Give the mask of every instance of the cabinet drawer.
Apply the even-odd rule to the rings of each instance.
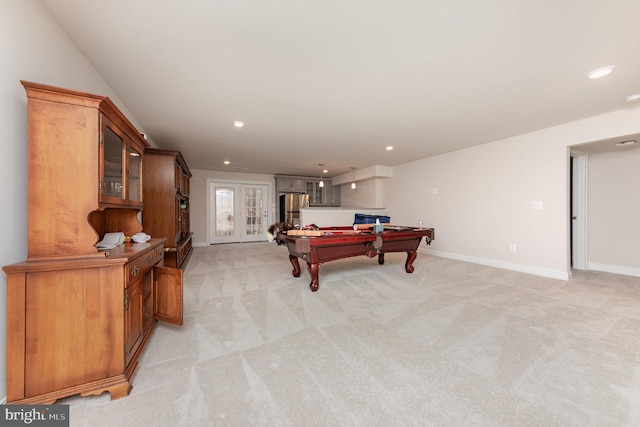
[[[182,258],[186,257],[191,249],[192,245],[192,242],[190,238],[186,243],[186,244],[181,247],[180,250],[180,251]]]
[[[155,257],[155,253],[152,251],[150,251],[133,261],[126,264],[125,269],[127,280],[127,286],[135,280],[145,274],[156,262]]]
[[[157,262],[164,259],[164,245],[160,245],[155,248],[155,253],[154,258],[155,256],[155,262]]]

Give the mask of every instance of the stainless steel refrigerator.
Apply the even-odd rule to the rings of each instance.
[[[280,202],[279,206],[280,210],[280,221],[284,221],[295,226],[300,226],[300,209],[309,206],[309,194],[293,193],[280,194]]]

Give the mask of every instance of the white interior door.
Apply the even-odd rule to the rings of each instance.
[[[209,244],[238,242],[261,241],[267,240],[268,202],[268,186],[257,184],[239,184],[233,183],[211,182],[209,186]]]

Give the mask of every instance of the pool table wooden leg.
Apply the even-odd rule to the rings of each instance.
[[[292,273],[294,277],[299,277],[301,273],[300,267],[299,264],[298,259],[296,256],[289,254],[289,259],[293,267],[293,269]]]
[[[407,273],[411,273],[414,271],[413,262],[416,259],[417,255],[417,251],[408,251],[407,254],[407,259],[405,265],[405,269]]]
[[[383,265],[384,263],[384,253],[379,253],[378,256],[378,263],[379,265]]]
[[[318,271],[319,273],[319,263],[307,263],[311,277],[311,281],[309,286],[312,292],[314,292],[318,290],[319,286]]]

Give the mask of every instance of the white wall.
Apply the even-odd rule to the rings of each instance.
[[[640,258],[639,254],[640,230],[640,149],[635,149],[589,155],[588,164],[587,226],[588,230],[588,268],[592,269],[640,276]]]
[[[0,223],[0,233],[2,240],[0,247],[0,266],[25,261],[27,254],[27,100],[20,80],[26,80],[109,96],[123,111],[133,123],[137,123],[115,96],[106,83],[65,35],[39,2],[31,0],[2,0],[0,4],[0,57],[2,61],[0,68],[0,127],[4,139],[0,145],[0,180],[4,183],[3,219]],[[6,396],[6,276],[2,273],[0,277],[0,381],[0,401]]]
[[[367,207],[385,207],[395,224],[415,224],[421,217],[427,226],[436,227],[436,239],[431,250],[441,254],[556,277],[565,277],[568,271],[568,159],[566,146],[640,132],[640,107],[635,107],[473,148],[413,162],[394,168],[393,178],[376,181],[371,189],[361,182],[363,192],[372,190],[373,206],[360,200]],[[27,80],[110,96],[140,131],[144,131],[99,75],[69,40],[38,2],[30,0],[5,0],[0,3],[0,124],[4,138],[0,146],[0,177],[4,183],[5,200],[0,230],[3,239],[0,248],[0,266],[25,260],[27,253],[27,199],[26,98],[19,80]],[[243,174],[221,175],[212,171],[193,171],[191,208],[194,242],[206,240],[206,178],[260,181],[273,183],[272,177]],[[0,295],[0,396],[5,396],[5,351],[6,291]],[[543,201],[543,210],[531,210],[533,200]],[[509,243],[517,243],[518,252],[509,252]],[[6,277],[0,273],[0,285],[6,290]],[[607,258],[597,259],[603,263],[614,262]],[[432,188],[438,188],[438,194],[433,194]]]
[[[395,224],[414,224],[422,218],[426,226],[435,228],[436,240],[428,250],[434,254],[562,279],[569,277],[569,163],[568,146],[607,138],[635,133],[640,130],[640,107],[631,107],[619,111],[463,150],[412,162],[394,168],[393,177],[385,186],[388,212]],[[543,208],[537,211],[532,208],[533,201],[541,201]],[[509,246],[516,243],[517,251],[512,253]],[[637,189],[628,194],[637,197]]]
[[[384,208],[385,204],[384,195],[381,190],[382,186],[382,182],[390,180],[392,178],[376,178],[358,182],[355,190],[351,188],[350,184],[341,185],[341,207],[368,208]]]

